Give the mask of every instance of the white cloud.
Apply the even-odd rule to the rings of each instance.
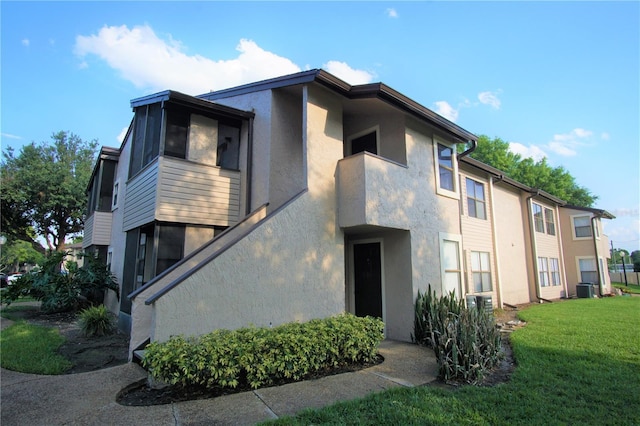
[[[610,137],[609,133],[605,132],[604,132],[602,133],[601,134],[601,139],[605,140],[609,140],[610,138]]]
[[[614,209],[610,211],[614,216],[619,217],[633,217],[637,218],[640,217],[640,210],[637,208],[617,208],[619,209]]]
[[[124,141],[124,137],[125,138],[129,128],[129,126],[127,126],[123,128],[117,137],[117,141],[120,143],[122,143]]]
[[[580,146],[584,146],[586,141],[593,135],[592,131],[587,130],[580,128],[576,128],[568,133],[560,134],[555,134],[547,146],[550,151],[562,156],[574,156],[577,154],[577,150]]]
[[[394,8],[390,8],[386,9],[387,16],[391,18],[398,18],[399,16],[397,12]]]
[[[112,68],[118,71],[122,77],[140,88],[155,90],[173,89],[191,94],[199,94],[292,73],[299,72],[300,68],[288,59],[264,50],[251,40],[241,39],[236,49],[240,54],[234,59],[214,61],[199,55],[186,55],[180,43],[171,39],[165,40],[158,37],[149,25],[136,26],[131,29],[124,26],[105,26],[95,35],[76,37],[75,52],[83,61],[82,68],[87,55],[94,55],[103,60]]]
[[[499,109],[501,105],[501,101],[498,97],[498,92],[485,91],[478,94],[478,100],[483,104],[488,105],[495,109]]]
[[[458,119],[459,110],[452,107],[448,102],[444,101],[438,101],[434,103],[435,105],[435,112],[447,119],[454,122]]]
[[[11,139],[19,140],[24,139],[21,137],[16,135],[5,133],[1,133],[1,136],[4,137]]]
[[[28,47],[30,44],[30,40],[27,38],[21,40],[22,45]]]
[[[536,145],[531,145],[527,146],[523,144],[516,142],[509,142],[509,150],[514,153],[519,155],[523,158],[531,158],[536,161],[539,161],[543,158],[547,156],[544,150],[540,147]]]
[[[347,63],[338,61],[329,61],[322,67],[332,74],[352,85],[363,84],[369,83],[374,79],[374,75],[366,71],[353,69]]]

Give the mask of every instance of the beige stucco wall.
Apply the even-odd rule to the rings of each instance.
[[[562,235],[563,247],[566,271],[567,284],[569,295],[576,296],[576,285],[582,281],[580,275],[578,260],[580,258],[596,258],[595,254],[596,246],[598,251],[597,258],[602,260],[602,264],[601,279],[603,279],[603,294],[609,294],[611,291],[611,282],[607,267],[607,260],[610,256],[609,238],[602,233],[603,229],[601,219],[596,219],[595,223],[598,228],[599,234],[595,244],[593,237],[583,238],[574,238],[573,223],[571,219],[574,216],[586,216],[593,217],[592,213],[581,210],[566,208],[560,208],[560,221],[562,229]]]
[[[217,152],[218,134],[217,120],[191,113],[188,140],[188,147],[187,158],[188,160],[214,166],[216,163]]]
[[[311,87],[305,95],[304,138],[308,191],[251,233],[155,302],[151,330],[152,340],[164,340],[175,334],[201,334],[217,328],[235,328],[251,324],[260,326],[275,325],[290,321],[323,317],[341,312],[345,310],[344,239],[335,219],[336,202],[334,176],[336,163],[342,156],[342,117],[340,104],[335,97],[322,89]]]
[[[535,251],[536,257],[554,258],[558,259],[560,271],[560,278],[561,282],[559,286],[555,286],[551,285],[546,287],[541,287],[539,282],[537,261],[535,266],[536,278],[535,282],[539,289],[541,298],[550,300],[562,298],[566,296],[566,278],[561,246],[561,235],[559,231],[559,223],[557,211],[557,207],[549,203],[534,198],[531,202],[541,205],[543,209],[551,209],[553,212],[556,231],[555,235],[550,235],[546,233],[534,231],[533,234],[535,238]]]
[[[494,200],[494,213],[496,217],[496,245],[500,254],[500,271],[502,298],[503,302],[514,305],[531,302],[529,290],[529,276],[527,270],[530,255],[527,249],[528,241],[526,237],[529,231],[528,224],[523,213],[524,209],[519,191],[515,190],[504,184],[494,184],[493,188]]]

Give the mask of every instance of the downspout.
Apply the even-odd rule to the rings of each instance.
[[[492,231],[494,254],[496,269],[496,281],[498,300],[498,306],[503,309],[504,306],[502,288],[500,257],[497,241],[498,241],[495,210],[494,193],[494,184],[500,182],[504,179],[504,175],[500,174],[495,182],[492,175],[489,176],[489,181],[491,214]]]
[[[532,212],[532,205],[531,201],[534,197],[539,195],[539,189],[532,189],[531,194],[526,200],[527,204],[527,208],[529,219],[531,239],[532,250],[534,271],[534,276],[536,296],[539,302],[542,299],[540,294],[539,271],[538,266],[537,245],[535,235],[535,227],[534,220]]]
[[[471,147],[468,148],[468,149],[457,155],[458,160],[459,159],[472,153],[477,147],[477,141],[475,140],[471,140],[467,142],[471,142]]]
[[[250,118],[248,125],[248,134],[247,155],[246,194],[246,199],[245,216],[248,216],[251,212],[252,179],[252,175],[253,163],[252,159],[253,157],[253,132],[254,118]]]
[[[594,245],[595,255],[595,260],[597,269],[598,277],[598,292],[600,297],[604,296],[603,295],[602,288],[603,285],[602,280],[602,273],[600,264],[599,259],[598,247],[596,235],[596,225],[595,220],[601,217],[600,215],[595,215],[591,217],[592,236]]]

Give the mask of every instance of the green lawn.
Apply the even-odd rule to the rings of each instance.
[[[581,299],[534,306],[521,312],[520,318],[527,321],[527,326],[513,333],[511,341],[518,366],[509,382],[491,388],[465,387],[455,390],[427,387],[393,389],[351,402],[340,403],[320,410],[309,410],[294,418],[284,418],[274,422],[279,425],[297,425],[320,424],[347,425],[397,424],[406,425],[540,425],[564,424],[611,425],[640,425],[640,297],[615,297],[599,299]]]
[[[38,374],[60,374],[70,368],[71,364],[68,360],[57,353],[57,349],[64,343],[64,338],[57,329],[33,325],[20,321],[0,332],[0,365],[4,368],[15,371]]]
[[[612,286],[616,288],[620,288],[623,292],[634,294],[640,294],[640,285],[631,284],[625,285],[624,283],[614,282],[613,281]]]

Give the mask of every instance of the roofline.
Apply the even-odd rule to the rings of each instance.
[[[259,91],[269,90],[303,84],[317,83],[349,99],[358,99],[377,98],[405,111],[423,120],[427,120],[438,128],[445,131],[456,138],[460,144],[470,141],[477,141],[478,137],[397,91],[382,83],[375,83],[359,85],[351,85],[322,69],[310,70],[247,84],[235,87],[207,93],[197,96],[200,98],[212,101],[220,99],[252,93]]]
[[[168,102],[184,105],[190,107],[194,107],[207,110],[212,113],[219,114],[235,118],[250,119],[256,115],[252,112],[246,111],[215,103],[196,97],[172,90],[168,90],[139,98],[134,99],[130,101],[131,107],[133,108],[159,102],[163,103]]]
[[[85,191],[89,191],[92,184],[94,178],[100,166],[101,162],[100,160],[104,160],[119,161],[121,150],[117,148],[106,146],[102,146],[98,155],[94,162],[94,166],[89,180],[85,189]]]
[[[506,176],[505,176],[504,172],[498,169],[470,157],[466,156],[459,159],[459,161],[482,170],[497,178],[501,181],[531,194],[542,197],[552,202],[561,206],[565,206],[567,202],[552,195],[547,192],[537,188],[530,187],[520,182]]]
[[[570,209],[585,211],[590,212],[594,214],[599,217],[607,219],[614,219],[617,217],[616,216],[609,212],[603,209],[592,208],[588,207],[584,207],[572,205],[564,205],[563,207]]]

